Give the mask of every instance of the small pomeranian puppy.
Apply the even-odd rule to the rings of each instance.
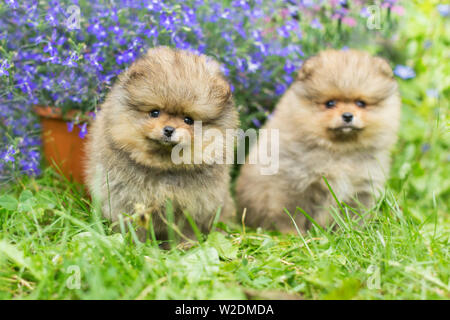
[[[147,223],[151,219],[156,237],[161,240],[166,240],[169,220],[166,214],[166,205],[169,199],[172,207],[174,222],[185,236],[193,238],[192,227],[186,222],[185,211],[189,214],[202,232],[208,231],[220,207],[222,217],[232,215],[235,209],[229,190],[229,166],[200,160],[202,151],[209,143],[203,144],[203,148],[192,147],[190,151],[201,154],[194,154],[192,163],[173,162],[172,152],[175,147],[185,144],[194,145],[194,125],[201,122],[203,131],[213,129],[223,132],[227,129],[237,129],[238,117],[232,98],[230,87],[223,75],[217,62],[206,56],[164,47],[152,48],[120,75],[105,100],[93,123],[88,137],[86,174],[90,193],[101,205],[104,217],[117,222],[119,215],[138,217],[142,227],[138,228],[138,237],[145,238]]]
[[[246,209],[245,221],[249,226],[277,229],[284,232],[295,232],[295,226],[285,209],[292,215],[302,233],[310,227],[310,222],[298,208],[302,209],[320,225],[326,226],[330,219],[329,207],[336,203],[323,177],[327,180],[338,199],[354,207],[367,207],[372,205],[377,195],[382,189],[390,168],[390,149],[396,141],[399,122],[401,104],[396,82],[389,64],[381,58],[372,56],[365,52],[350,50],[345,51],[327,50],[306,60],[299,72],[296,80],[282,97],[276,108],[273,116],[262,129],[279,129],[279,171],[274,175],[260,175],[260,165],[245,164],[242,168],[240,176],[237,182],[237,196],[240,214]],[[257,153],[257,149],[270,150],[269,146],[259,143],[251,149],[249,153]]]

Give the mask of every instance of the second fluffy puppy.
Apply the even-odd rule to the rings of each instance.
[[[217,62],[202,55],[162,47],[150,50],[121,75],[106,99],[91,128],[88,149],[88,165],[86,171],[90,193],[101,203],[103,215],[115,222],[121,214],[134,214],[138,205],[140,213],[150,214],[157,239],[167,239],[167,226],[164,220],[167,199],[172,202],[175,222],[185,224],[181,232],[192,237],[192,229],[185,220],[183,211],[188,211],[202,232],[208,231],[218,208],[222,207],[222,216],[230,216],[235,209],[229,191],[229,167],[221,164],[208,164],[204,162],[175,164],[172,158],[172,150],[177,145],[194,142],[194,121],[202,121],[202,130],[215,129],[223,132],[227,129],[235,129],[238,124],[238,117],[233,102],[229,84],[224,78]],[[193,158],[199,159],[207,144],[203,144],[203,149],[192,148]],[[144,229],[140,229],[140,236],[145,235]]]
[[[301,208],[321,225],[326,226],[331,219],[329,208],[335,201],[323,178],[325,177],[338,199],[354,207],[368,207],[374,204],[374,198],[382,189],[390,169],[390,150],[397,138],[401,105],[396,82],[389,64],[384,60],[361,51],[326,50],[307,60],[299,71],[297,79],[285,93],[276,107],[274,115],[262,129],[279,130],[279,141],[271,141],[279,144],[279,171],[273,175],[260,175],[260,164],[243,166],[237,184],[237,198],[242,210],[247,209],[246,221],[250,226],[280,229],[281,231],[296,232],[294,225],[284,208],[294,216],[297,226],[305,232],[311,225],[310,221],[296,209]],[[259,139],[259,144],[250,151],[251,155],[262,149],[266,155],[268,147]]]

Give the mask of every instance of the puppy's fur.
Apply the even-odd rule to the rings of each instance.
[[[191,141],[193,147],[194,125],[185,122],[186,117],[203,122],[203,131],[213,127],[223,132],[229,128],[237,128],[238,118],[233,102],[230,87],[222,74],[218,63],[206,56],[161,47],[150,50],[120,75],[117,82],[107,96],[91,128],[87,150],[88,158],[86,172],[89,190],[94,199],[100,200],[104,217],[117,221],[120,214],[131,215],[137,212],[142,215],[142,223],[146,221],[145,215],[150,215],[157,238],[167,239],[166,210],[167,200],[171,200],[174,212],[175,222],[184,224],[185,228],[181,230],[188,238],[193,236],[191,227],[186,223],[183,211],[187,211],[193,218],[200,230],[207,232],[219,207],[222,209],[222,216],[233,215],[234,207],[229,191],[229,167],[225,165],[200,163],[196,164],[175,164],[171,158],[172,147]],[[164,129],[169,126],[175,130],[169,138],[164,133]],[[138,233],[142,239],[145,232],[139,228]],[[155,118],[151,113],[155,110],[160,112]]]
[[[326,225],[330,221],[329,206],[336,204],[323,178],[327,179],[332,189],[340,200],[354,206],[361,204],[367,207],[373,204],[373,197],[381,190],[389,172],[390,149],[396,140],[400,114],[401,103],[391,68],[386,61],[363,52],[351,50],[346,51],[326,50],[304,62],[296,80],[283,96],[276,107],[273,117],[265,124],[264,129],[279,129],[280,147],[279,170],[277,174],[268,176],[260,175],[259,165],[243,165],[237,184],[237,197],[241,212],[246,207],[246,223],[255,227],[274,228],[288,232],[294,231],[294,224],[284,210],[285,207],[293,216],[296,212],[295,222],[303,232],[310,226],[310,222],[295,208],[300,207],[315,219],[320,225]],[[350,113],[354,116],[351,123],[344,122],[342,113]],[[325,106],[330,101],[336,101],[334,106]],[[258,144],[259,148],[268,149],[266,145]],[[257,152],[255,147],[250,152]],[[359,101],[365,102],[365,107]]]

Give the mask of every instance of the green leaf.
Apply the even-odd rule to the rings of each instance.
[[[33,276],[37,279],[41,279],[41,274],[32,266],[30,258],[24,257],[24,253],[15,246],[5,241],[0,241],[0,256],[5,256],[17,266],[25,268],[29,270]]]
[[[349,300],[355,297],[358,293],[361,287],[361,283],[358,279],[350,278],[345,280],[344,280],[341,285],[337,288],[336,288],[327,294],[325,295],[324,299],[329,300]]]
[[[0,207],[7,209],[12,211],[17,210],[18,205],[18,201],[13,197],[10,195],[2,195],[4,196],[0,196]]]
[[[231,241],[225,237],[222,233],[218,232],[214,232],[209,235],[208,240],[207,242],[218,251],[219,255],[222,259],[229,260],[236,259],[237,257],[238,248],[234,246],[233,245]]]
[[[187,279],[189,282],[193,282],[197,281],[201,279],[205,279],[213,277],[219,270],[220,262],[218,253],[216,249],[211,247],[200,247],[183,257],[179,264],[183,268],[186,273]]]
[[[29,190],[25,190],[20,194],[19,198],[18,211],[21,212],[27,212],[32,211],[36,203],[36,199],[33,197],[33,193]]]
[[[25,202],[30,199],[33,198],[33,193],[29,190],[25,190],[20,194],[19,198],[19,202]]]

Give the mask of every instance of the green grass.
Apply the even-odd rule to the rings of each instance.
[[[402,134],[394,155],[392,177],[384,195],[360,223],[346,213],[345,205],[331,212],[335,219],[336,228],[320,229],[315,227],[305,235],[288,235],[246,228],[240,223],[221,224],[203,241],[186,250],[179,246],[169,250],[161,250],[150,240],[146,243],[136,243],[132,233],[111,233],[109,223],[100,218],[80,188],[69,183],[48,168],[40,179],[25,178],[7,189],[7,194],[0,197],[0,299],[172,299],[272,298],[341,299],[450,299],[449,288],[449,191],[448,140],[443,126],[438,123],[435,114],[427,127],[423,119],[406,110],[402,119],[406,129],[422,123],[428,130],[414,130],[414,139],[405,140]],[[429,144],[429,149],[423,153],[423,143]]]

